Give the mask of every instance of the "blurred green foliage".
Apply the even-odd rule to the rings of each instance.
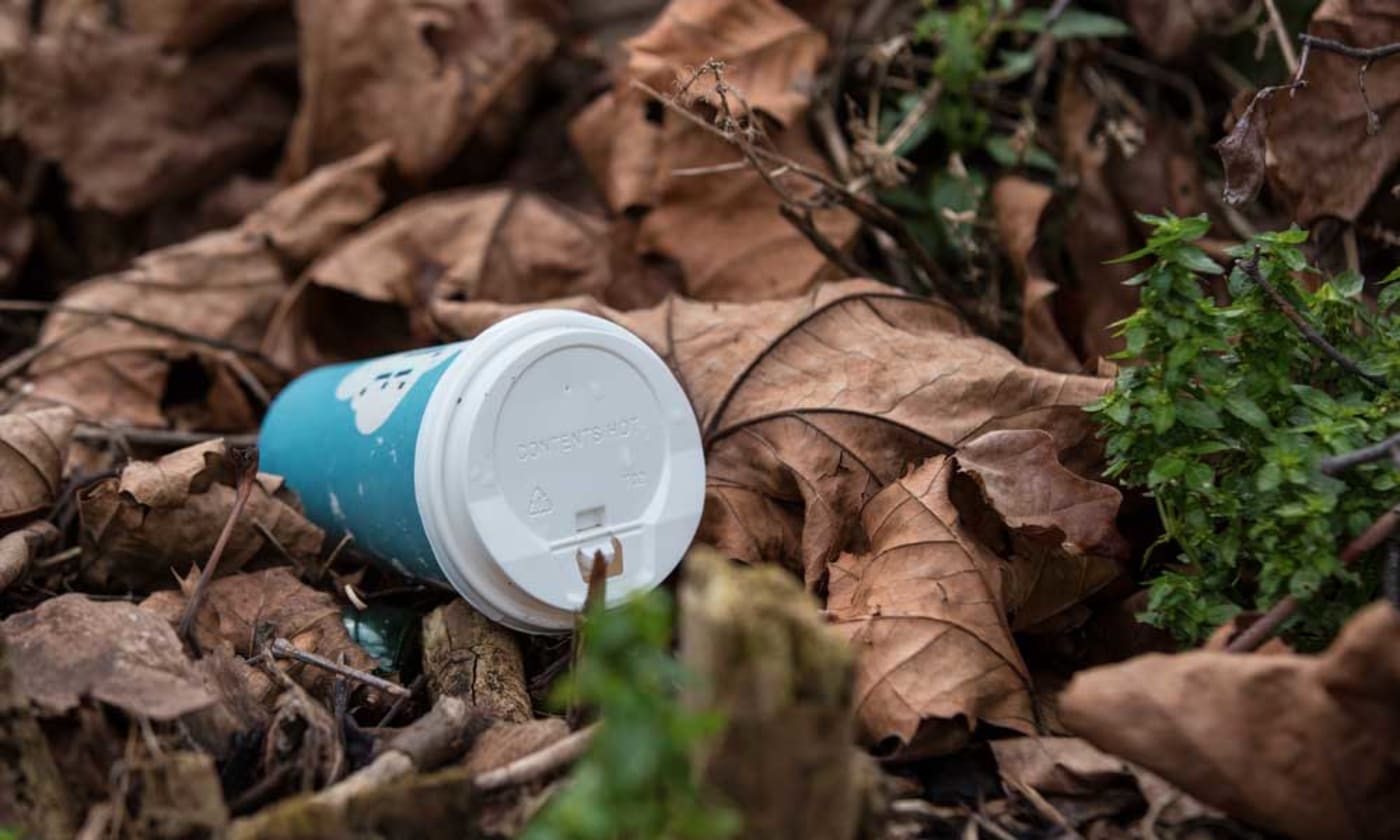
[[[660,589],[635,598],[612,610],[592,609],[584,622],[581,660],[555,697],[560,704],[578,703],[597,710],[603,722],[563,789],[552,798],[525,830],[523,840],[717,840],[731,836],[739,827],[738,815],[709,796],[696,778],[695,750],[723,724],[719,716],[687,710],[678,700],[678,691],[688,676],[670,650],[674,609],[669,593]]]

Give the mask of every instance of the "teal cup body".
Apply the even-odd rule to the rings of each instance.
[[[506,319],[468,341],[313,370],[292,382],[272,403],[260,433],[261,468],[284,477],[312,519],[335,541],[346,535],[385,566],[407,577],[447,583],[486,616],[528,633],[569,630],[587,595],[589,572],[598,554],[605,559],[608,604],[656,585],[676,567],[698,525],[704,500],[704,461],[694,410],[665,362],[639,338],[612,322],[575,312],[539,309]]]
[[[348,534],[356,544],[404,576],[448,582],[430,544],[416,500],[415,458],[422,419],[430,397],[453,359],[457,358],[468,342],[316,369],[296,379],[272,402],[259,438],[261,469],[283,476],[298,495],[309,517],[336,539]]]

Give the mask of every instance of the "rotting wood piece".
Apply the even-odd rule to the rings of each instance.
[[[511,631],[491,621],[459,599],[433,611],[423,622],[423,664],[431,697],[436,700],[446,696],[457,697],[500,722],[523,723],[533,719],[520,648]]]
[[[383,813],[401,814],[399,807],[410,809],[411,799],[398,800],[392,788],[416,773],[431,769],[462,754],[489,719],[455,697],[444,697],[426,714],[392,738],[374,761],[341,781],[314,794],[293,797],[231,824],[227,840],[262,840],[340,836],[413,837],[444,836],[432,833],[436,826],[423,820],[428,808],[400,827],[376,822]],[[459,803],[441,801],[434,806],[450,810],[469,807],[468,796]],[[449,826],[461,837],[465,824],[460,819]]]
[[[852,655],[845,641],[821,620],[817,605],[796,580],[777,567],[746,568],[734,564],[712,549],[694,549],[688,558],[681,593],[681,657],[694,675],[685,700],[697,707],[722,713],[725,726],[702,758],[705,779],[742,813],[742,838],[801,837],[811,840],[848,840],[865,834],[868,814],[879,809],[875,792],[879,777],[869,758],[854,747]]]

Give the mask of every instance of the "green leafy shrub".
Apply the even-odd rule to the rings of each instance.
[[[1154,497],[1166,534],[1181,553],[1152,584],[1146,619],[1193,643],[1242,608],[1265,609],[1289,593],[1304,603],[1290,630],[1292,639],[1310,648],[1328,639],[1343,619],[1376,593],[1375,563],[1348,570],[1337,561],[1341,547],[1399,499],[1396,465],[1382,461],[1331,478],[1318,470],[1319,459],[1379,441],[1400,429],[1400,403],[1393,386],[1400,381],[1400,323],[1389,314],[1400,295],[1400,284],[1385,287],[1375,311],[1362,298],[1363,278],[1347,272],[1308,289],[1298,278],[1319,275],[1300,250],[1307,233],[1297,229],[1262,235],[1231,253],[1237,259],[1229,274],[1193,243],[1209,230],[1207,218],[1139,217],[1153,228],[1147,247],[1122,259],[1153,258],[1151,266],[1128,282],[1142,286],[1142,308],[1117,325],[1127,345],[1114,389],[1089,409],[1097,414],[1110,458],[1107,474]],[[1390,387],[1378,387],[1321,355],[1245,270],[1256,254],[1259,275],[1281,292],[1332,344]]]
[[[560,697],[597,709],[603,723],[563,789],[551,799],[522,835],[527,840],[696,840],[730,837],[738,828],[738,816],[709,798],[696,779],[694,752],[723,723],[716,715],[693,712],[680,704],[677,694],[687,674],[670,652],[673,612],[671,597],[661,590],[632,599],[614,610],[592,610],[584,623],[582,656],[574,673],[561,688]]]

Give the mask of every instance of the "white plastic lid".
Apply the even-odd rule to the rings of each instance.
[[[419,433],[415,471],[417,500],[427,535],[449,581],[474,606],[493,619],[529,633],[568,630],[584,603],[594,552],[602,552],[608,564],[607,601],[611,606],[631,593],[655,587],[675,569],[696,531],[704,502],[704,459],[694,410],[667,366],[644,342],[612,322],[570,311],[538,310],[503,320],[469,343],[441,379],[427,405]]]

